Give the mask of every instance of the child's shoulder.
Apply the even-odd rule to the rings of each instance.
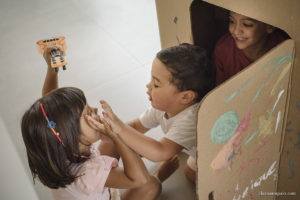
[[[234,45],[234,40],[231,35],[232,34],[228,33],[224,35],[223,35],[218,41],[216,44],[215,49],[224,49],[228,48],[228,46]]]
[[[200,103],[198,102],[196,103],[195,103],[189,106],[183,110],[179,113],[176,115],[180,116],[181,114],[181,116],[190,117],[194,117],[194,115],[196,115],[198,111],[198,109],[200,105]]]
[[[215,48],[213,54],[214,59],[216,59],[220,57],[225,58],[231,55],[235,50],[235,43],[233,38],[232,37],[230,33],[226,33],[228,34],[223,35],[218,41],[215,46]]]

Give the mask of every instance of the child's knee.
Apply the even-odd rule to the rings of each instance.
[[[153,193],[151,194],[155,194],[159,195],[160,194],[162,189],[162,185],[160,181],[154,176],[150,176],[150,178],[148,182],[147,183],[147,188],[149,188],[149,192]]]

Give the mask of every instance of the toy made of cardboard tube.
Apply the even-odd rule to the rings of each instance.
[[[66,68],[67,63],[64,58],[65,54],[66,46],[65,37],[61,36],[60,37],[56,37],[42,40],[37,41],[37,47],[40,54],[43,54],[47,46],[54,45],[61,48],[64,51],[62,52],[59,50],[53,50],[50,52],[51,56],[51,67],[57,72],[59,71],[59,67],[62,67],[64,71]]]

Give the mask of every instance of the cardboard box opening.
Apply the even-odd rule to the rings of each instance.
[[[195,0],[191,4],[190,8],[191,30],[192,32],[193,44],[203,47],[207,50],[209,55],[212,55],[215,46],[217,42],[224,34],[228,33],[229,19],[229,10],[225,9],[203,1]],[[287,37],[285,38],[292,38],[283,30],[277,28],[281,33]],[[248,17],[252,18],[251,16]]]

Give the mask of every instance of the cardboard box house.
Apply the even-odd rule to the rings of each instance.
[[[296,0],[285,1],[281,0],[249,0],[245,1],[227,0],[207,0],[203,1],[191,0],[156,0],[157,11],[162,49],[185,42],[203,46],[211,53],[217,40],[228,31],[228,11],[230,10],[277,27],[286,32],[291,38],[278,45],[259,59],[212,91],[202,100],[198,113],[197,134],[197,196],[199,200],[206,199],[222,200],[237,199],[300,199],[300,50],[300,1]]]

